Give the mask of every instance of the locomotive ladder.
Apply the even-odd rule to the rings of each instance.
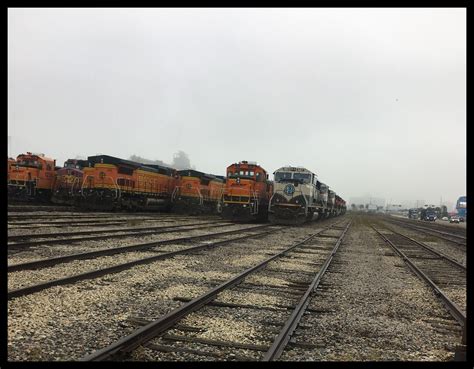
[[[251,207],[251,214],[254,215],[258,214],[259,203],[259,199],[257,195],[258,193],[258,191],[252,191],[253,199],[254,199],[253,203]]]

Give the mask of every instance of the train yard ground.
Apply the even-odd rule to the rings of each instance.
[[[216,216],[190,216],[161,213],[80,213],[68,208],[25,208],[23,212],[17,207],[8,212],[8,361],[93,361],[104,360],[137,361],[448,361],[462,357],[466,306],[466,229],[457,225],[421,222],[381,215],[351,214],[295,226],[227,222]]]

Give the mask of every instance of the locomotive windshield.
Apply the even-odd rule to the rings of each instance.
[[[311,174],[307,173],[294,173],[294,174],[293,178],[297,180],[302,183],[310,183],[311,181]]]
[[[40,166],[38,161],[37,160],[27,159],[20,159],[17,163],[17,165],[25,167],[32,167],[37,168]]]
[[[255,172],[253,171],[243,170],[239,170],[241,171],[234,171],[236,172],[228,171],[228,178],[238,178],[236,177],[245,178],[254,178]]]
[[[290,172],[276,172],[274,178],[275,182],[281,182],[287,179],[291,179],[292,173]]]

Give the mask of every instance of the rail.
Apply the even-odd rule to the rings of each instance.
[[[82,358],[80,361],[100,361],[112,358],[116,355],[123,354],[131,351],[173,326],[180,320],[189,314],[198,310],[215,299],[219,293],[238,284],[250,274],[255,272],[263,268],[270,262],[285,255],[285,254],[315,237],[320,233],[336,224],[332,225],[319,231],[303,240],[276,254],[269,257],[263,261],[215,287],[202,295],[197,297],[166,314],[157,320],[150,323],[138,329],[127,336],[119,340],[104,348]]]
[[[384,241],[389,244],[394,251],[398,254],[414,273],[427,283],[431,287],[435,293],[441,300],[449,312],[464,329],[466,321],[466,316],[456,304],[447,296],[443,292],[424,272],[413,263],[409,257],[405,254],[391,241],[382,233],[372,225],[372,229],[378,234],[379,234]]]

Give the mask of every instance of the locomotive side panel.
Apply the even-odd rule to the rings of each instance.
[[[133,210],[142,209],[169,210],[172,190],[176,187],[172,169],[158,166],[150,167],[137,163],[104,155],[104,156],[89,157],[89,162],[95,166],[88,168],[84,168],[83,183],[81,187],[81,205],[87,208],[104,210],[123,209]]]
[[[218,178],[213,175],[207,174],[193,170],[183,170],[178,172],[177,184],[173,192],[172,199],[173,211],[180,213],[196,214],[205,213],[219,213],[221,206],[220,202],[223,188],[223,180]]]

